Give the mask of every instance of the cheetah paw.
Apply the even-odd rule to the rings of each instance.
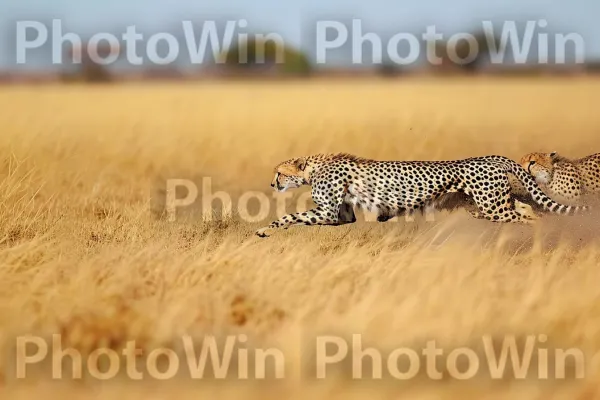
[[[380,222],[386,222],[391,219],[393,218],[393,216],[383,215],[378,215],[377,217],[377,221]]]
[[[258,230],[255,234],[258,236],[263,238],[268,237],[273,233],[274,229],[269,227],[265,227]]]
[[[517,213],[518,213],[525,218],[531,221],[536,220],[539,218],[535,213],[530,205],[521,202],[517,200],[515,200],[515,209]]]

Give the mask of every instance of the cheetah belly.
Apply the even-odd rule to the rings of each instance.
[[[367,211],[372,212],[376,209],[376,202],[372,195],[370,195],[366,186],[363,181],[352,184],[349,185],[345,200],[347,202],[351,204],[356,207],[359,207]]]
[[[379,188],[375,182],[368,182],[361,180],[350,184],[346,196],[345,201],[363,209],[369,212],[380,214],[389,214],[395,211],[399,211],[405,207],[399,207],[404,201],[400,198],[401,194],[398,185],[392,185],[388,189]]]

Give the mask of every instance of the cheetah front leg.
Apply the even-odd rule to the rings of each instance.
[[[339,218],[339,223],[352,223],[356,222],[356,218],[352,204],[344,201],[340,207],[339,215],[338,220]]]
[[[341,223],[340,218],[340,209],[337,212],[320,206],[308,211],[285,215],[276,221],[273,222],[269,225],[256,231],[256,235],[260,237],[268,237],[277,229],[286,229],[294,225],[337,225]]]
[[[485,216],[478,211],[479,210],[472,208],[474,209],[466,209],[466,210],[473,218],[478,219],[485,219]]]

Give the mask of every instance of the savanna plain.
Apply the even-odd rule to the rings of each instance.
[[[293,157],[326,152],[344,152],[381,160],[439,160],[498,154],[518,160],[526,152],[555,150],[570,158],[600,152],[600,80],[589,78],[470,78],[254,83],[125,84],[101,86],[18,86],[0,88],[0,397],[14,399],[53,398],[89,399],[246,398],[330,399],[395,398],[418,399],[600,399],[600,283],[600,221],[595,213],[578,217],[545,217],[534,226],[502,225],[472,219],[464,210],[378,223],[361,214],[358,223],[336,227],[294,227],[264,239],[254,236],[255,230],[270,223],[277,213],[304,207],[307,189],[275,195],[270,187],[275,164]],[[99,348],[121,349],[131,340],[144,352],[159,347],[178,348],[184,335],[199,343],[207,336],[246,335],[249,346],[277,348],[285,355],[285,379],[192,379],[183,372],[173,379],[52,379],[49,363],[24,379],[15,378],[15,342],[24,334],[48,338],[61,333],[61,344],[85,355]],[[585,356],[585,376],[556,379],[552,365],[547,380],[538,377],[489,379],[483,357],[479,373],[470,379],[429,379],[424,370],[414,379],[350,379],[342,369],[332,367],[324,381],[310,375],[310,354],[317,337],[330,334],[347,338],[360,333],[364,344],[382,350],[408,346],[418,351],[423,343],[434,339],[440,348],[478,347],[485,335],[497,342],[510,335],[523,342],[530,335],[541,338],[545,348],[579,349]],[[168,212],[169,179],[190,181],[199,189],[196,200],[173,215]],[[222,200],[231,201],[231,216],[226,215]],[[186,197],[186,190],[178,187],[177,196]]]

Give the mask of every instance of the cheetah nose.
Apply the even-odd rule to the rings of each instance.
[[[275,184],[273,183],[272,182],[270,186],[272,187],[275,187]]]

